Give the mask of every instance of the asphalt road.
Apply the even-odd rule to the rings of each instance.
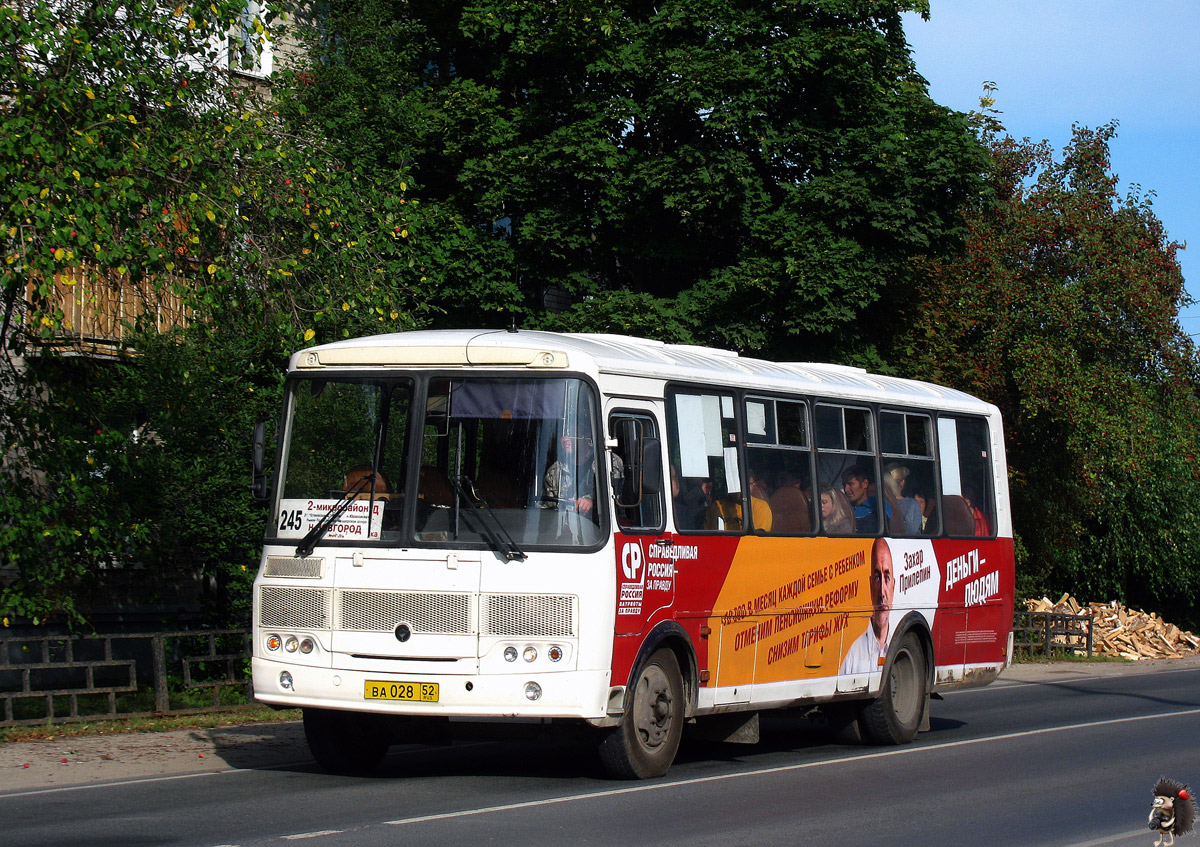
[[[484,844],[777,845],[1055,845],[1062,847],[1154,844],[1146,823],[1154,780],[1163,775],[1200,787],[1200,659],[1150,665],[1019,666],[989,688],[949,694],[933,706],[932,730],[905,747],[879,748],[833,744],[825,733],[794,714],[775,716],[764,723],[764,741],[751,747],[688,742],[667,778],[637,783],[605,781],[587,750],[576,745],[520,742],[460,744],[448,749],[396,748],[372,778],[334,777],[319,771],[295,739],[296,726],[254,727],[255,741],[214,743],[203,753],[203,735],[194,733],[150,772],[120,763],[144,739],[108,739],[113,768],[100,777],[86,775],[86,752],[55,773],[63,782],[78,772],[77,784],[21,784],[32,770],[11,760],[33,755],[18,747],[0,745],[0,818],[4,847],[87,845],[91,847],[199,847],[306,844],[315,847]],[[171,750],[176,741],[159,739],[158,748]]]

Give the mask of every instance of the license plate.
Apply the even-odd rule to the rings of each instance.
[[[438,702],[439,696],[439,685],[435,683],[413,682],[395,682],[373,681],[367,680],[365,684],[365,699],[429,702]]]

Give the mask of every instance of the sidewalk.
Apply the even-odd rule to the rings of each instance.
[[[1097,662],[1066,661],[1042,663],[1019,663],[1005,670],[995,685],[1018,683],[1063,681],[1075,678],[1089,678],[1122,675],[1136,675],[1170,669],[1187,669],[1200,667],[1200,655],[1175,659],[1159,659],[1130,662],[1121,661]]]
[[[201,729],[66,737],[29,742],[0,743],[0,793],[94,783],[285,765],[311,761],[304,738],[302,725],[296,721]]]
[[[68,737],[40,741],[0,743],[0,793],[209,772],[311,763],[300,722],[291,721],[205,729]],[[1165,670],[1200,668],[1200,656],[1186,658],[1131,662],[1065,662],[1017,664],[1005,671],[994,686],[1068,681],[1072,679],[1141,674]]]

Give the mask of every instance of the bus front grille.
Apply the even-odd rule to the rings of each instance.
[[[577,633],[576,598],[570,595],[486,594],[480,596],[477,613],[474,596],[466,593],[408,592],[368,590],[300,588],[267,585],[261,587],[259,621],[263,627],[290,629],[327,629],[352,632],[392,632],[399,623],[407,623],[415,633],[524,638],[573,638]]]
[[[493,594],[483,595],[481,631],[483,635],[513,637],[570,637],[575,635],[575,615],[573,597],[566,595],[510,595]]]
[[[336,628],[347,631],[391,631],[401,622],[409,624],[414,632],[444,634],[469,634],[473,632],[470,595],[433,593],[344,590],[338,593],[339,611]]]
[[[263,586],[261,590],[259,619],[262,627],[294,629],[323,629],[328,628],[330,591],[326,589]]]
[[[272,556],[267,558],[264,576],[274,577],[317,579],[322,578],[324,569],[324,558],[308,558],[278,557]]]

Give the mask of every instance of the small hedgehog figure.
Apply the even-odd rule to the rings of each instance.
[[[1154,798],[1149,819],[1149,828],[1159,834],[1154,847],[1171,847],[1174,842],[1174,837],[1192,832],[1197,812],[1196,804],[1186,785],[1161,777],[1153,789]]]

